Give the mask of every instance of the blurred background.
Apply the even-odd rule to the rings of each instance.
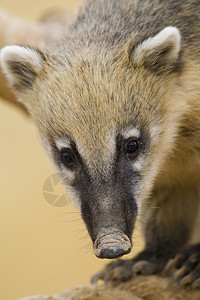
[[[51,177],[54,172],[40,144],[33,124],[25,115],[4,101],[0,101],[0,185],[1,189],[0,212],[0,300],[12,300],[29,295],[40,294],[52,294],[77,285],[88,284],[91,276],[108,262],[95,258],[92,249],[92,244],[78,212],[66,199],[65,192],[61,185],[53,181],[55,177]],[[37,20],[48,8],[67,8],[72,12],[77,9],[82,0],[36,0],[32,1],[22,0],[0,0],[0,7],[15,15],[28,20]],[[142,242],[137,233],[134,237],[134,250],[130,256],[137,253],[142,246]]]

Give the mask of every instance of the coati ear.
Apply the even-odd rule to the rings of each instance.
[[[145,67],[154,71],[162,72],[168,68],[173,69],[177,62],[179,57],[180,51],[180,44],[181,38],[179,30],[175,27],[166,27],[156,35],[145,40],[136,47],[133,52],[133,59],[137,64],[141,64]]]
[[[6,46],[1,50],[0,55],[0,61],[1,67],[7,78],[9,82],[17,91],[22,92],[27,89],[31,88],[34,81],[39,72],[42,70],[43,63],[42,62],[44,59],[43,54],[36,50],[28,47],[20,46]]]

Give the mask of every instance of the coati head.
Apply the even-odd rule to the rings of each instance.
[[[153,187],[154,182],[163,163],[173,146],[178,122],[181,117],[177,101],[177,76],[180,57],[180,35],[178,29],[171,27],[167,27],[155,35],[134,44],[132,36],[123,46],[100,44],[93,41],[80,41],[73,35],[60,44],[57,49],[46,49],[44,53],[28,47],[16,46],[8,46],[2,49],[0,54],[1,66],[16,93],[19,100],[24,103],[31,115],[37,127],[45,148],[56,166],[72,199],[79,208],[93,242],[95,254],[101,258],[114,258],[130,252],[132,241],[132,234],[136,218]]]

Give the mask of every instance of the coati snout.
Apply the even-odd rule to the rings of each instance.
[[[89,171],[86,168],[78,173],[75,181],[75,189],[78,191],[81,204],[80,211],[89,233],[93,242],[93,247],[95,255],[100,258],[115,258],[121,256],[130,252],[132,245],[132,235],[137,214],[137,205],[130,188],[130,183],[127,179],[125,183],[123,172],[129,173],[130,177],[133,172],[127,167],[120,172],[114,173],[115,167],[110,167],[108,178],[102,178],[99,174],[94,177],[88,174]]]

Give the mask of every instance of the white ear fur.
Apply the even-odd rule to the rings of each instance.
[[[31,87],[33,80],[42,69],[42,57],[40,53],[32,48],[20,46],[5,46],[0,52],[0,64],[3,71],[7,77],[11,85],[20,90],[26,88]]]
[[[174,63],[177,59],[179,55],[181,46],[181,38],[179,30],[175,27],[169,26],[170,27],[166,27],[156,35],[154,37],[150,37],[137,46],[134,50],[133,57],[134,61],[138,63],[145,62],[147,62],[147,65],[151,65],[151,61],[153,63],[159,63],[159,60],[162,59],[162,63]]]

